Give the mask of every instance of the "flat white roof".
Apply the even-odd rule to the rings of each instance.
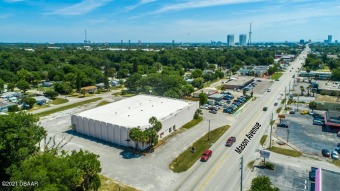
[[[122,100],[109,104],[89,110],[76,114],[75,115],[87,118],[117,125],[131,128],[139,126],[142,128],[149,127],[149,120],[153,115],[160,121],[179,112],[181,110],[186,109],[194,102],[168,98],[154,96],[144,95],[138,95],[133,97]]]

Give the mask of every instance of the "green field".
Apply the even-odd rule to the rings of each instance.
[[[298,157],[302,156],[302,153],[298,151],[286,149],[277,147],[273,147],[268,149],[269,150],[276,153],[285,155],[294,157]]]
[[[199,119],[194,119],[191,121],[182,126],[182,128],[189,129],[194,126],[201,122],[203,119],[202,117],[197,118]]]
[[[280,78],[283,74],[284,73],[276,73],[272,75],[271,78],[271,79],[275,80]]]
[[[51,104],[58,105],[61,104],[66,103],[70,100],[61,98],[56,98],[56,99],[48,103]]]
[[[263,147],[264,142],[265,144],[266,139],[268,136],[269,135],[263,135],[261,138],[260,143]]]
[[[173,171],[178,173],[183,172],[187,170],[200,158],[204,151],[210,148],[212,144],[216,142],[229,128],[231,126],[227,125],[218,128],[210,132],[210,139],[208,142],[208,133],[206,134],[198,140],[193,144],[193,147],[195,147],[196,151],[195,153],[192,152],[192,148],[190,147],[188,148],[182,153],[173,161],[169,164],[169,168]]]
[[[97,101],[103,98],[94,98],[92,99],[91,99],[75,103],[68,105],[53,109],[43,112],[35,114],[34,115],[38,117],[41,117],[56,113],[62,111],[76,107],[87,104],[93,102]]]

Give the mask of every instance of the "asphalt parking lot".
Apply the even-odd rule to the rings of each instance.
[[[287,141],[287,136],[289,142],[301,149],[302,152],[315,155],[321,155],[321,150],[325,148],[332,151],[340,141],[340,138],[335,135],[337,134],[322,131],[322,126],[317,125],[313,125],[313,117],[309,115],[302,115],[297,112],[294,114],[287,114],[285,119],[281,120],[289,126],[289,128],[282,128],[275,125],[276,133],[277,135]],[[289,129],[289,134],[288,132]]]
[[[254,94],[262,94],[266,92],[269,87],[270,89],[270,87],[274,82],[270,79],[255,78],[254,82],[257,84],[253,89]],[[261,82],[256,81],[258,80],[261,80]],[[248,90],[248,93],[252,91],[251,89],[249,92]]]
[[[310,183],[309,179],[308,178],[308,172],[301,168],[300,167],[287,165],[283,166],[284,165],[274,163],[275,167],[275,170],[261,169],[258,170],[258,174],[266,176],[270,178],[274,186],[278,187],[281,191],[309,191]]]

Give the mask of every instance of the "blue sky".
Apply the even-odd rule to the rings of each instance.
[[[170,42],[174,40],[178,42],[210,42],[210,40],[226,42],[227,34],[234,34],[237,42],[239,34],[246,33],[248,39],[249,23],[252,22],[252,42],[268,42],[297,41],[301,39],[310,39],[314,41],[323,41],[329,34],[333,35],[333,39],[340,39],[340,0],[334,0],[0,0],[0,42],[82,42],[84,38],[84,31],[87,30],[88,39],[94,42],[120,42],[120,40],[135,42],[139,40],[143,42]]]

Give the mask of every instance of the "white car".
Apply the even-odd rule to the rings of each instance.
[[[333,150],[331,154],[331,158],[336,160],[339,159],[339,156],[337,151]]]

